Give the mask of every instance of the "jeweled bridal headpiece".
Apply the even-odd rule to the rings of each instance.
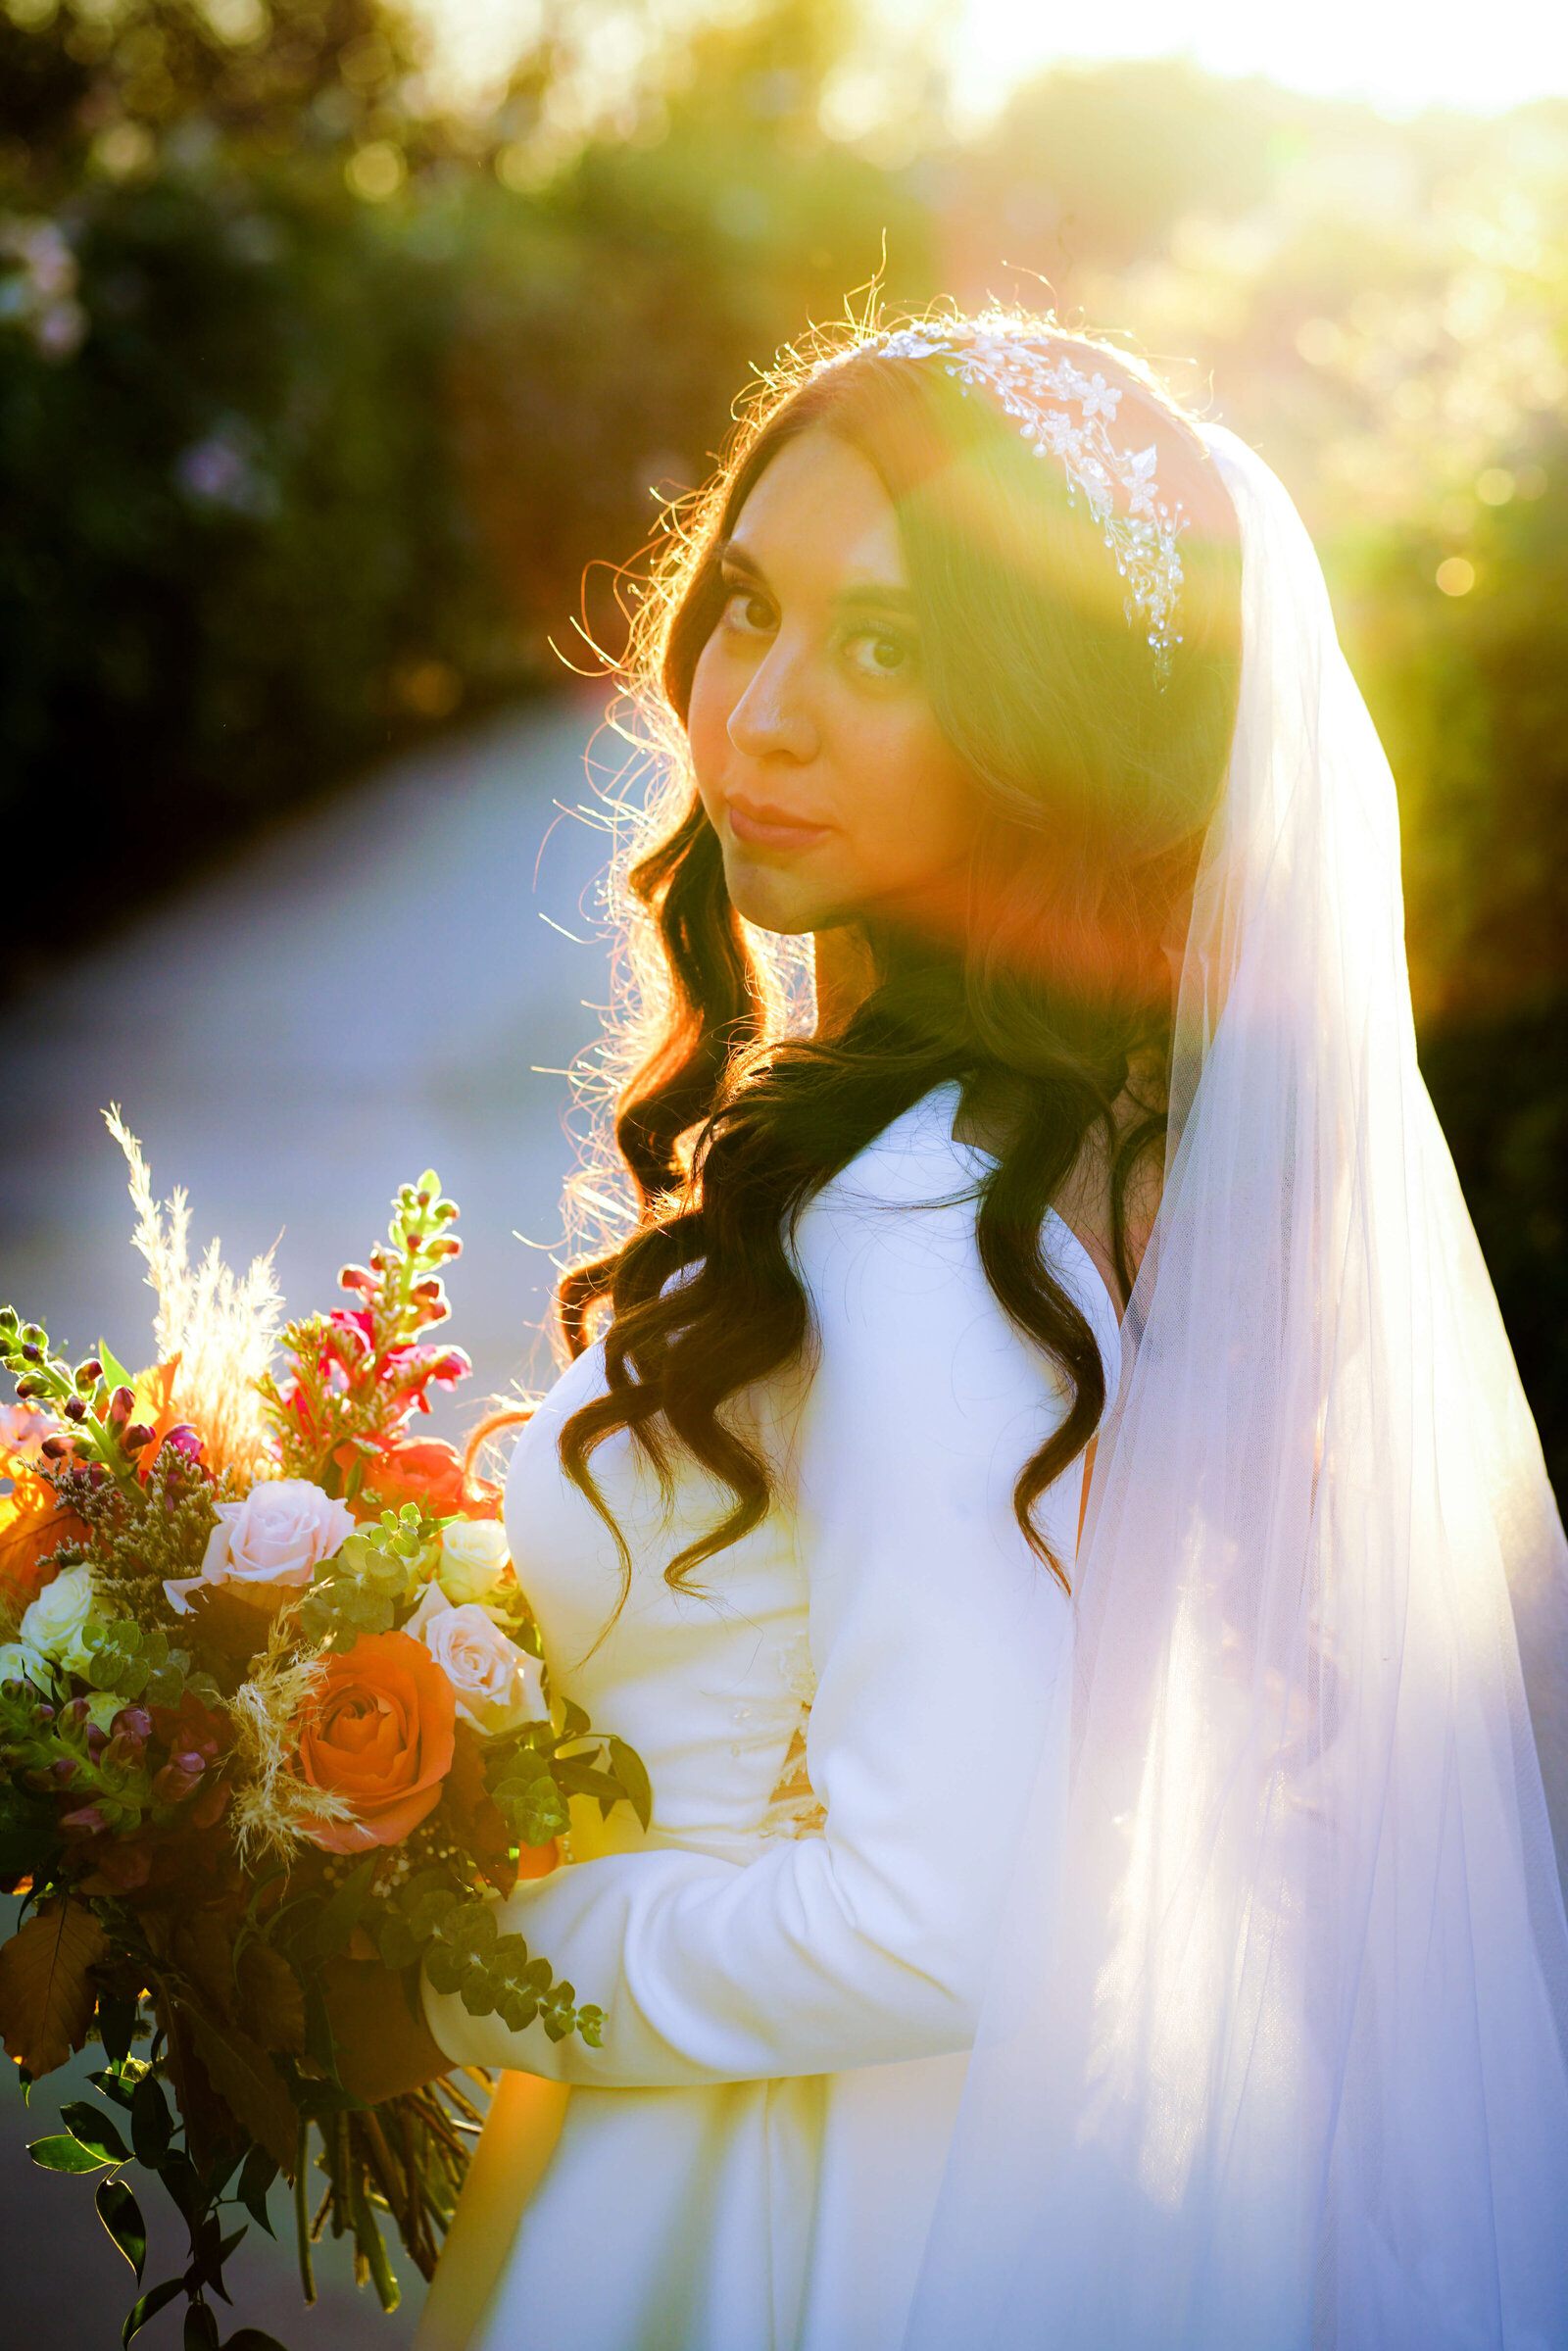
[[[1184,573],[1176,539],[1187,523],[1181,500],[1162,501],[1154,475],[1156,446],[1138,451],[1117,448],[1107,431],[1123,395],[1099,372],[1086,376],[1058,347],[1026,340],[1000,316],[988,313],[973,320],[885,332],[872,347],[881,357],[911,360],[940,359],[966,398],[970,386],[982,386],[1012,418],[1038,458],[1053,452],[1064,465],[1070,502],[1080,488],[1127,585],[1125,612],[1130,625],[1146,620],[1157,682],[1167,682],[1171,644],[1183,641],[1173,629]]]

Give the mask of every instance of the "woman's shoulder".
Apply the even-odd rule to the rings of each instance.
[[[957,1140],[953,1131],[962,1094],[956,1080],[936,1086],[891,1122],[813,1196],[809,1206],[830,1215],[864,1207],[891,1206],[946,1212],[965,1201],[972,1202],[992,1162],[986,1151]]]
[[[962,1092],[956,1080],[935,1087],[891,1123],[808,1200],[792,1234],[794,1260],[822,1321],[850,1304],[858,1321],[869,1311],[882,1319],[890,1301],[929,1318],[938,1299],[946,1297],[959,1317],[1006,1317],[981,1267],[975,1224],[980,1191],[995,1161],[990,1153],[954,1136]],[[1058,1215],[1048,1210],[1042,1240],[1054,1271],[1091,1323],[1110,1386],[1114,1387],[1120,1355],[1118,1319],[1102,1276],[1082,1244]]]

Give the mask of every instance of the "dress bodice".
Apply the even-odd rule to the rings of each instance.
[[[422,1981],[429,2029],[454,2062],[515,2069],[574,2084],[560,2143],[518,2228],[475,2351],[897,2351],[952,2135],[1028,1789],[1064,1784],[1072,1608],[1017,1525],[1013,1486],[1065,1408],[1060,1375],[1001,1308],[978,1261],[974,1204],[986,1155],[954,1141],[957,1089],[934,1089],[809,1200],[792,1235],[813,1337],[802,1359],[725,1405],[769,1462],[771,1504],[752,1534],[702,1563],[687,1591],[670,1589],[665,1565],[728,1507],[729,1494],[688,1460],[665,1494],[632,1439],[617,1432],[590,1459],[632,1559],[628,1593],[610,1528],[560,1467],[558,1438],[570,1411],[603,1391],[600,1349],[569,1369],[520,1435],[507,1486],[506,1529],[557,1686],[641,1751],[654,1788],[654,1831],[573,1799],[572,1863],[498,1901],[498,1919],[604,2011],[602,2045],[512,2029]],[[1053,1216],[1042,1239],[1054,1272],[1092,1324],[1111,1390],[1119,1372],[1118,1325],[1082,1245]],[[1034,1524],[1070,1569],[1083,1488],[1077,1461],[1036,1502]]]
[[[762,1840],[817,1826],[806,1775],[788,1772],[816,1686],[808,1624],[809,1577],[801,1543],[798,1467],[801,1415],[811,1384],[806,1369],[786,1369],[729,1405],[771,1467],[772,1505],[753,1532],[698,1568],[687,1591],[672,1590],[662,1570],[679,1548],[722,1514],[733,1497],[688,1459],[665,1500],[651,1465],[624,1432],[598,1447],[590,1466],[632,1550],[631,1579],[620,1613],[621,1566],[610,1530],[559,1464],[559,1434],[571,1413],[604,1391],[603,1348],[594,1346],[564,1373],[518,1437],[506,1489],[506,1524],[516,1572],[536,1613],[554,1685],[639,1750],[651,1774],[655,1807],[652,1840],[743,1858]],[[856,1227],[868,1236],[879,1216],[919,1208],[904,1278],[911,1288],[949,1278],[972,1242],[972,1195],[988,1155],[954,1139],[958,1088],[944,1084],[896,1121],[809,1205],[794,1237],[795,1258],[808,1291],[842,1279],[854,1259]],[[1049,1215],[1046,1247],[1092,1319],[1112,1387],[1118,1339],[1107,1297],[1088,1254],[1059,1217]],[[1071,1473],[1045,1501],[1052,1542],[1070,1556],[1080,1478]],[[623,1806],[592,1834],[594,1851],[630,1849],[644,1841]],[[983,1350],[977,1330],[970,1351],[977,1365]]]

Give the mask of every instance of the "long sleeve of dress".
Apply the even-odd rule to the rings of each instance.
[[[537,2022],[519,2033],[423,1984],[427,2023],[451,2059],[606,2086],[667,2086],[814,2074],[956,2050],[969,2045],[1021,1812],[1044,1737],[1054,1736],[1070,1647],[1070,1607],[1057,1581],[1028,1547],[1012,1512],[1017,1470],[1061,1417],[1061,1390],[1045,1357],[1007,1323],[977,1264],[972,1200],[918,1205],[848,1193],[841,1178],[808,1208],[795,1241],[820,1342],[785,1478],[809,1592],[809,1640],[818,1682],[807,1745],[811,1784],[826,1809],[825,1834],[767,1845],[744,1865],[667,1846],[604,1856],[523,1885],[496,1906],[502,1931],[515,1929],[607,2016],[602,2049],[549,2040]],[[1046,1530],[1069,1566],[1082,1477],[1076,1463],[1047,1497]],[[1062,1277],[1084,1292],[1083,1270],[1063,1264]],[[1106,1300],[1084,1305],[1102,1329]]]

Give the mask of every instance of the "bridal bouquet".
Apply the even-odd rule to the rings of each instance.
[[[595,2041],[602,2017],[515,1935],[500,1935],[487,1893],[553,1867],[572,1793],[650,1813],[648,1779],[636,1754],[552,1691],[489,1484],[471,1482],[454,1447],[410,1434],[429,1396],[468,1373],[466,1357],[427,1336],[448,1317],[443,1272],[462,1248],[434,1172],[399,1191],[386,1243],[339,1277],[353,1304],[286,1325],[268,1258],[236,1281],[212,1250],[190,1266],[184,1195],[157,1204],[139,1148],[112,1111],[159,1305],[157,1364],[134,1376],[104,1346],[74,1365],[55,1355],[44,1328],[0,1308],[0,1356],[16,1377],[17,1405],[0,1409],[0,1888],[23,1897],[23,1922],[0,1949],[0,2033],[24,2091],[92,2039],[105,2062],[31,2156],[53,2170],[97,2175],[96,2210],[142,2283],[147,2229],[123,2167],[156,2171],[189,2229],[189,2265],[136,2300],[122,2341],[183,2293],[186,2348],[220,2344],[216,2313],[238,2206],[271,2233],[268,2193],[279,2175],[291,2186],[304,2294],[314,2299],[311,2246],[325,2226],[353,2237],[356,2278],[398,2300],[378,2213],[427,2278],[461,2186],[480,2111],[451,2077],[371,2107],[340,2082],[324,1973],[341,1956],[399,1970],[416,2015],[420,1968],[474,2012]],[[271,2338],[241,2327],[228,2351],[260,2351]]]

